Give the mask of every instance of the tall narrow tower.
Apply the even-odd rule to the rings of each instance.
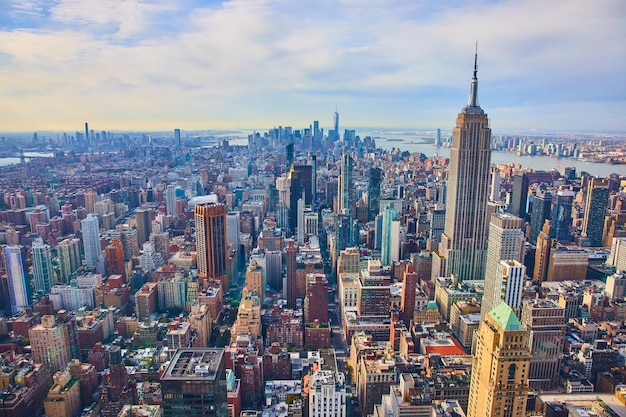
[[[446,275],[455,274],[460,280],[483,279],[487,244],[487,206],[490,177],[491,139],[491,131],[487,115],[481,108],[478,101],[477,58],[476,53],[473,77],[467,106],[457,115],[456,126],[453,130],[450,158],[447,197],[447,206],[444,233],[442,237],[442,244]]]
[[[100,241],[100,237],[98,217],[90,213],[85,219],[81,220],[81,229],[83,237],[83,243],[86,265],[90,267],[94,267],[96,266],[102,250]]]
[[[199,204],[195,206],[195,222],[198,271],[201,280],[212,279],[217,280],[221,282],[223,291],[228,291],[229,287],[228,264],[227,236],[226,227],[226,205],[215,202],[210,202],[205,204]]]
[[[342,155],[341,172],[339,179],[338,212],[345,214],[350,214],[352,210],[352,173],[354,166],[354,162],[350,154],[346,152]]]
[[[52,261],[52,248],[48,245],[43,243],[43,239],[39,238],[33,242],[32,249],[32,261],[35,290],[39,295],[48,294],[51,288],[54,284],[54,273]]]
[[[590,182],[588,186],[582,229],[582,236],[588,238],[590,242],[590,246],[597,247],[602,245],[605,218],[609,200],[609,192],[608,183],[602,179],[593,178]]]
[[[467,417],[518,417],[525,416],[528,388],[528,374],[530,355],[527,344],[527,334],[514,312],[506,303],[502,302],[495,308],[489,312],[476,333],[476,353],[473,359],[467,413]]]

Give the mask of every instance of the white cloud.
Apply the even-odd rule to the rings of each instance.
[[[533,111],[540,108],[556,113],[567,102],[589,103],[595,114],[552,118],[562,129],[567,122],[589,123],[589,129],[603,128],[601,113],[622,100],[626,92],[624,78],[626,60],[624,20],[626,9],[619,0],[591,4],[583,0],[546,2],[537,0],[461,3],[454,7],[434,8],[431,2],[360,0],[310,2],[239,0],[189,10],[172,2],[146,2],[138,0],[60,0],[50,8],[51,21],[38,29],[6,30],[0,37],[0,52],[11,57],[0,69],[0,107],[8,109],[8,129],[62,128],[87,120],[98,120],[109,128],[146,127],[184,122],[199,127],[247,122],[273,124],[291,121],[276,119],[287,116],[304,121],[331,113],[335,103],[352,115],[349,124],[366,124],[375,119],[379,124],[427,125],[441,120],[453,123],[454,114],[464,103],[471,73],[474,40],[479,39],[479,72],[481,103],[494,117],[501,114],[510,126],[520,127],[509,110],[526,106],[524,123],[551,123],[546,117]],[[611,124],[624,127],[624,116],[618,117]]]

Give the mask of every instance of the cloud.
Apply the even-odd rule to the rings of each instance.
[[[452,122],[465,101],[473,64],[474,41],[479,40],[479,77],[481,102],[492,117],[494,126],[552,128],[624,128],[624,113],[606,121],[613,108],[624,108],[626,52],[625,3],[608,0],[593,4],[582,0],[545,2],[541,0],[452,2],[360,0],[297,2],[286,0],[236,0],[221,2],[196,1],[88,0],[26,1],[13,1],[14,12],[35,17],[11,21],[0,30],[0,107],[6,110],[7,129],[69,128],[85,120],[96,121],[107,128],[169,128],[175,124],[184,128],[291,123],[329,116],[337,103],[348,125],[375,124],[431,127]],[[588,108],[588,114],[574,110]]]

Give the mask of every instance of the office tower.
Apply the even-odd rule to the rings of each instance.
[[[297,257],[299,250],[299,248],[292,239],[290,239],[285,250],[286,278],[286,296],[288,308],[294,309],[296,305],[297,292],[298,294],[296,277],[297,271]]]
[[[375,216],[380,213],[380,188],[382,180],[382,170],[377,167],[373,167],[369,169],[368,201],[368,220],[374,220]]]
[[[497,166],[492,167],[491,180],[490,190],[489,201],[496,202],[500,201],[501,180],[500,173]]]
[[[4,248],[5,264],[7,275],[7,280],[9,295],[9,299],[11,314],[15,314],[19,312],[23,312],[31,305],[32,293],[26,267],[26,250],[23,246],[9,245]]]
[[[497,213],[491,216],[489,227],[489,234],[487,256],[485,272],[485,290],[481,305],[481,319],[484,319],[486,314],[499,304],[500,300],[500,293],[501,277],[498,273],[498,266],[502,260],[511,260],[522,263],[524,259],[525,245],[525,238],[521,229],[522,219],[511,214]]]
[[[59,371],[65,369],[69,362],[72,356],[70,348],[70,342],[68,330],[63,323],[58,323],[54,316],[50,315],[46,315],[41,318],[41,324],[31,327],[28,332],[32,351],[33,359],[36,363],[42,363],[48,366],[54,371]]]
[[[59,267],[59,279],[60,283],[69,283],[71,277],[81,265],[80,239],[75,238],[71,239],[69,238],[64,240],[56,247]]]
[[[130,379],[123,360],[120,347],[114,345],[109,348],[109,372],[105,376],[105,380],[101,393],[100,400],[103,405],[101,415],[103,417],[117,417],[120,411],[125,404],[136,404],[135,393],[135,384]]]
[[[282,291],[283,286],[282,273],[282,252],[278,250],[266,250],[265,255],[266,279],[267,283],[273,290],[278,291]]]
[[[512,200],[512,204],[511,213],[523,219],[525,219],[527,215],[527,209],[526,211],[529,183],[529,179],[525,172],[519,172],[515,174],[513,181]]]
[[[437,129],[436,134],[435,145],[438,147],[440,147],[441,143],[441,130],[439,129]]]
[[[195,220],[198,272],[201,280],[213,279],[221,282],[223,291],[228,291],[229,287],[228,264],[227,238],[226,229],[226,205],[215,202],[195,205]]]
[[[333,138],[336,140],[340,139],[339,128],[339,114],[336,107],[336,109],[333,115],[333,129],[335,137]]]
[[[107,275],[111,275],[115,274],[120,275],[123,277],[124,282],[126,282],[127,275],[126,274],[126,265],[124,259],[124,250],[123,246],[119,237],[115,237],[111,239],[111,243],[105,247],[106,263],[106,269]]]
[[[173,184],[168,184],[165,197],[167,214],[171,216],[177,216],[176,199],[177,201],[176,192],[176,186]]]
[[[287,194],[287,205],[289,209],[288,227],[289,231],[288,232],[290,236],[294,234],[297,228],[297,223],[298,213],[297,209],[298,205],[298,200],[302,198],[303,191],[302,188],[302,184],[299,171],[296,171],[293,164],[287,177],[287,183],[288,187]]]
[[[85,122],[85,141],[86,143],[90,143],[90,137],[89,133],[88,122]]]
[[[83,237],[83,245],[86,265],[89,267],[96,267],[97,263],[102,251],[100,239],[100,235],[98,223],[98,217],[90,213],[85,219],[81,220],[81,229]]]
[[[514,312],[506,303],[500,303],[497,307],[490,311],[480,325],[476,333],[476,352],[473,358],[467,413],[467,417],[522,417],[526,415],[526,406],[528,391],[528,370],[530,359],[530,353],[527,346],[527,334]]]
[[[151,232],[151,228],[152,218],[150,209],[137,209],[135,212],[136,227],[137,233],[137,238],[139,247],[141,247],[149,238]]]
[[[236,250],[240,249],[239,248],[240,242],[240,212],[228,212],[226,217],[226,221],[227,239],[228,243],[233,245]]]
[[[338,213],[349,214],[352,212],[352,185],[353,187],[352,180],[354,162],[349,153],[344,153],[342,157],[341,172],[338,183]]]
[[[33,242],[32,249],[32,258],[33,274],[35,289],[38,295],[48,294],[50,289],[54,284],[54,273],[52,261],[52,248],[48,245],[44,244],[42,239],[38,238]]]
[[[530,223],[531,227],[529,241],[536,244],[538,236],[544,225],[545,220],[551,219],[551,210],[553,197],[550,192],[538,190],[536,195],[533,201],[531,215],[530,214],[531,219]]]
[[[565,315],[565,309],[552,300],[547,299],[524,300],[521,323],[526,329],[531,356],[528,374],[528,381],[530,390],[551,390],[558,381],[560,364],[564,339],[566,322]]]
[[[298,177],[301,183],[301,188],[304,198],[305,205],[312,206],[314,192],[313,183],[313,169],[311,165],[294,165],[294,170],[298,172]]]
[[[418,279],[418,274],[414,270],[413,265],[407,263],[403,272],[403,282],[401,304],[401,312],[400,317],[408,328],[415,312],[416,290]]]
[[[297,203],[297,241],[299,245],[304,245],[305,227],[304,221],[305,211],[305,202],[303,198],[300,198]]]
[[[547,219],[544,224],[536,240],[535,255],[534,263],[533,280],[540,283],[546,280],[551,249],[557,246],[557,242],[556,239],[552,239],[550,232],[552,228],[551,224],[551,220]]]
[[[572,241],[572,210],[573,204],[576,194],[570,190],[559,190],[557,193],[556,200],[552,210],[552,228],[550,234],[560,242],[567,243]]]
[[[491,133],[488,117],[478,104],[477,59],[476,53],[474,69],[469,98],[467,105],[457,117],[456,126],[453,130],[449,169],[445,231],[442,237],[442,244],[446,275],[454,274],[461,280],[482,279],[484,275],[485,261],[487,245],[487,221],[486,214],[487,208],[491,152]]]
[[[444,232],[445,224],[445,205],[437,203],[432,209],[428,212],[427,217],[429,221],[429,234],[428,236],[431,242],[441,242],[441,237]]]
[[[317,320],[321,323],[328,323],[328,281],[324,274],[308,274],[306,277],[306,293],[304,303],[304,312],[305,324],[312,323]]]
[[[177,146],[179,149],[182,145],[181,140],[181,136],[180,129],[176,128],[178,129],[174,129],[174,146]]]
[[[161,377],[161,387],[163,395],[163,417],[227,417],[227,403],[226,380],[224,349],[192,348],[178,349],[174,355],[165,371]]]
[[[294,162],[294,145],[295,144],[291,143],[286,146],[286,163],[287,169],[290,169]]]
[[[307,158],[307,165],[311,166],[311,188],[312,204],[315,204],[317,197],[317,155],[312,155],[309,151]]]
[[[609,201],[609,193],[608,182],[594,177],[588,185],[582,229],[582,237],[589,238],[589,246],[596,247],[602,246],[603,238],[604,226],[606,211]]]
[[[304,234],[309,237],[314,236],[318,236],[319,230],[319,215],[317,211],[313,211],[309,208],[305,208],[303,215],[304,230]]]
[[[400,230],[400,218],[399,214],[393,205],[389,204],[383,211],[382,222],[381,258],[382,266],[389,266],[393,262],[399,260]]]

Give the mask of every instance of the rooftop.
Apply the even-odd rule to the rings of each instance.
[[[491,310],[488,314],[493,318],[500,328],[506,331],[514,331],[525,330],[512,309],[505,302],[501,302],[498,306]]]
[[[196,379],[201,379],[212,380],[216,378],[217,372],[223,359],[224,353],[224,349],[190,348],[177,350],[173,357],[161,380]]]

